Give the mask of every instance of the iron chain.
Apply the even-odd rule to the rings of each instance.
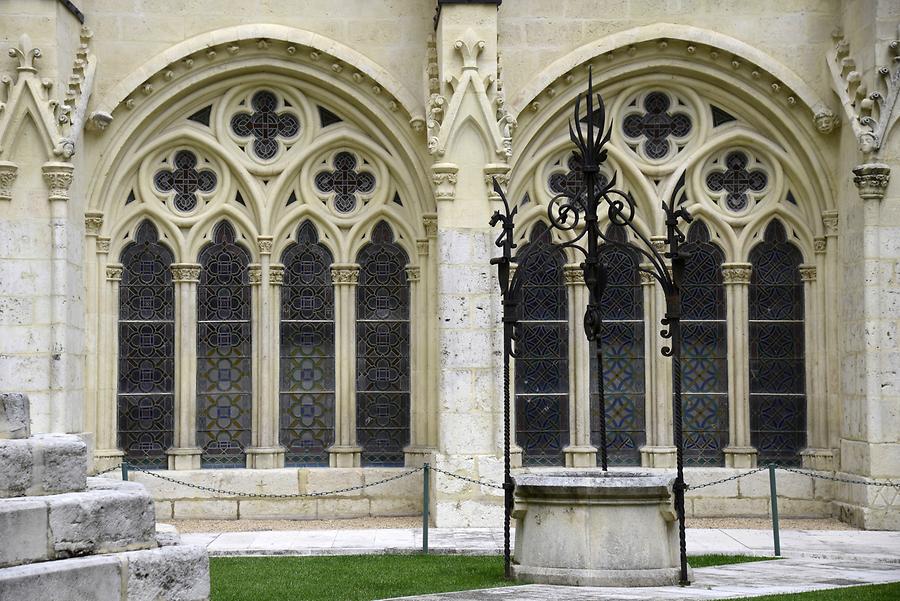
[[[767,467],[761,467],[751,471],[734,475],[732,476],[709,482],[698,485],[685,485],[685,490],[696,490],[739,479],[761,471],[764,471],[768,469]]]
[[[827,476],[811,472],[775,465],[776,469],[778,469],[803,475],[818,479],[850,484],[856,484],[870,486],[886,486],[900,489],[900,482],[893,482],[873,480],[869,481],[860,480],[856,479],[842,478],[834,476]]]
[[[504,490],[503,484],[478,480],[476,479],[470,478],[449,472],[432,466],[430,469],[454,478],[472,483],[497,489]]]

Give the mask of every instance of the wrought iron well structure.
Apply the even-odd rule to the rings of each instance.
[[[634,225],[636,204],[632,194],[616,187],[616,173],[608,181],[600,175],[600,167],[607,159],[612,123],[607,129],[604,103],[600,95],[594,95],[592,77],[590,72],[587,93],[576,99],[573,118],[569,123],[570,138],[575,147],[571,164],[582,184],[575,191],[567,190],[552,197],[548,207],[547,243],[559,249],[573,249],[584,257],[581,267],[589,296],[583,323],[587,340],[594,345],[597,363],[596,377],[598,382],[600,427],[600,459],[602,470],[607,471],[607,444],[602,352],[602,333],[603,316],[601,301],[608,279],[607,267],[601,257],[601,245],[618,246],[639,253],[645,261],[638,269],[654,278],[661,286],[665,295],[666,311],[661,323],[661,336],[670,342],[661,349],[663,355],[672,358],[673,426],[677,473],[674,488],[675,507],[679,522],[680,562],[680,583],[688,585],[684,515],[684,496],[681,373],[681,288],[687,252],[681,249],[686,237],[679,227],[681,223],[690,223],[691,217],[686,209],[678,206],[679,194],[684,185],[683,174],[667,202],[662,201],[666,230],[664,249],[660,250]],[[504,212],[496,211],[489,222],[493,228],[500,224],[502,230],[495,243],[502,251],[501,256],[490,260],[497,267],[503,308],[504,374],[504,488],[505,492],[504,543],[505,570],[507,577],[511,577],[510,526],[514,487],[510,471],[510,360],[516,357],[517,326],[522,308],[522,271],[512,269],[520,260],[514,253],[515,206],[511,211],[507,197],[495,179],[492,185],[504,204]],[[621,239],[609,236],[599,228],[599,215],[605,213],[611,225],[628,229],[632,234]],[[558,242],[553,240],[552,231],[557,231]],[[582,116],[582,101],[587,112]]]

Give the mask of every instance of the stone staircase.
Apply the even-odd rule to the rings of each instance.
[[[156,526],[153,500],[142,484],[87,477],[87,447],[78,436],[53,434],[31,436],[28,397],[21,394],[0,394],[0,601],[208,601],[210,590],[207,552],[202,546],[182,545],[174,528]]]

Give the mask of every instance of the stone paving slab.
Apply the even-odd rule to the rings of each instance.
[[[740,598],[838,588],[858,585],[900,582],[900,567],[889,563],[866,565],[853,561],[797,559],[785,559],[774,561],[736,564],[694,570],[694,583],[689,587],[620,588],[577,587],[530,585],[397,598],[407,601],[639,601],[685,601]]]

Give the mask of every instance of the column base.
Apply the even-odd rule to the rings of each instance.
[[[675,446],[645,446],[640,448],[641,458],[641,463],[643,467],[660,468],[672,468],[676,467],[676,454],[677,450]]]
[[[429,447],[417,447],[409,446],[404,449],[405,461],[404,460],[405,467],[421,467],[426,463],[434,463],[434,456],[437,452],[437,449]]]
[[[745,469],[751,469],[757,467],[757,451],[755,447],[732,447],[730,446],[723,449],[726,467],[730,468]]]
[[[97,473],[111,468],[121,463],[124,458],[124,452],[119,449],[98,449],[93,451],[93,468],[92,473]]]
[[[521,447],[513,444],[510,449],[510,464],[513,469],[519,468],[523,468],[523,451]],[[502,452],[500,456],[502,460]]]
[[[198,448],[172,448],[167,451],[168,461],[168,468],[171,470],[192,470],[201,468],[201,457],[202,449]]]
[[[339,468],[361,467],[361,447],[355,446],[333,446],[328,449],[329,455],[329,463],[330,467]]]
[[[807,448],[800,453],[802,460],[802,467],[806,469],[825,471],[836,471],[840,469],[838,458],[840,453],[834,449]]]
[[[284,467],[285,455],[285,450],[281,447],[251,447],[246,449],[247,468],[252,469],[274,469]]]
[[[565,458],[566,467],[583,468],[592,468],[597,466],[597,455],[598,449],[592,445],[582,446],[576,446],[568,446],[563,449]]]

